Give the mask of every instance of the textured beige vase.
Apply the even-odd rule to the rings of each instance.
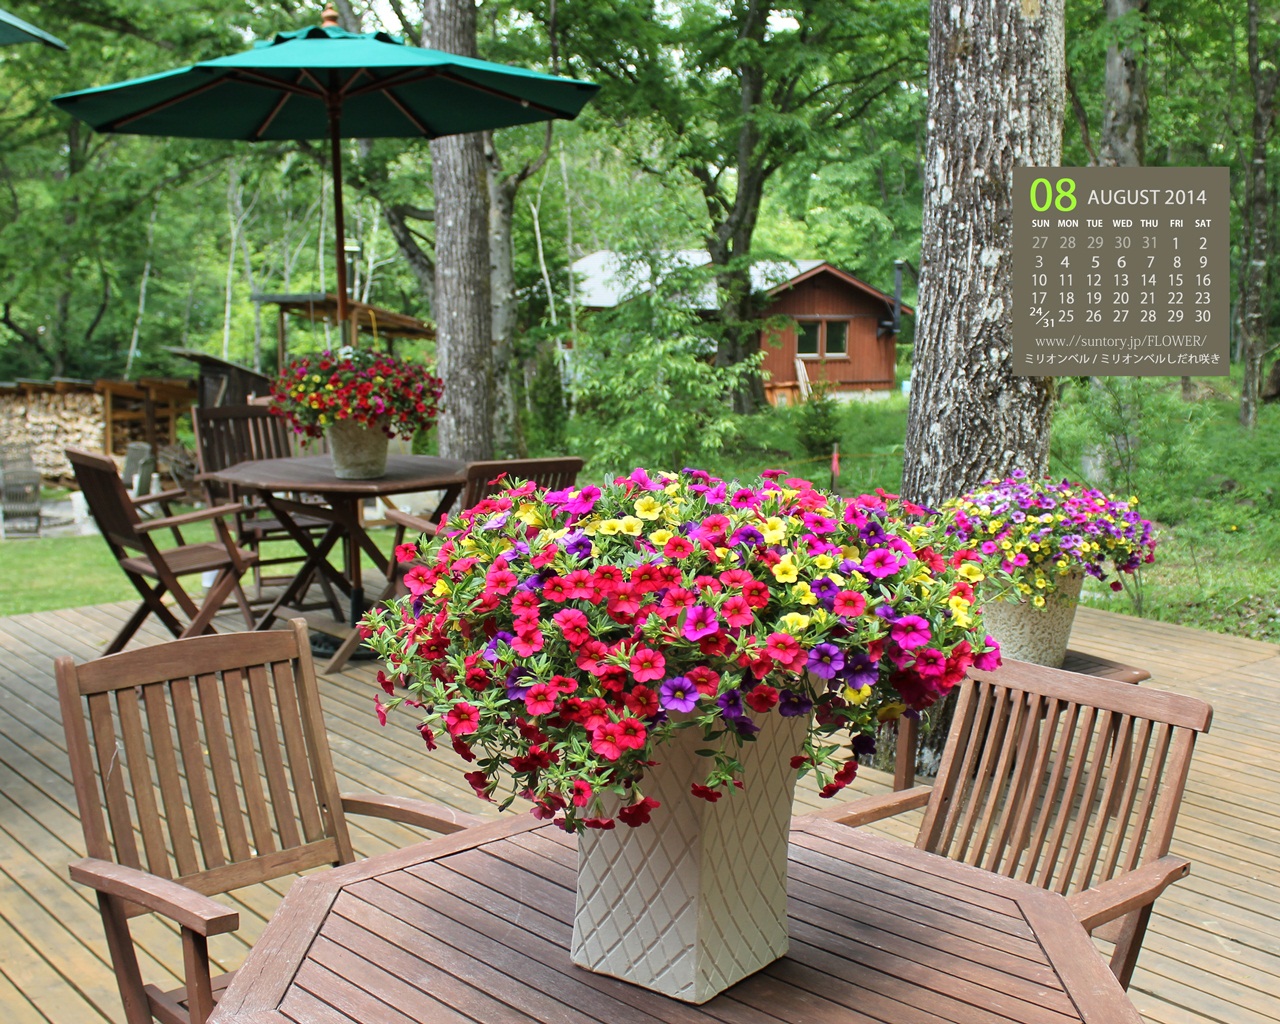
[[[661,801],[650,822],[634,829],[620,823],[613,831],[590,831],[580,836],[577,899],[571,955],[576,964],[688,1002],[701,1003],[785,954],[788,946],[786,907],[787,847],[796,775],[788,761],[799,751],[808,722],[804,717],[784,718],[775,713],[754,717],[763,727],[756,741],[745,745],[738,756],[744,767],[743,790],[731,790],[714,803],[690,795],[690,783],[704,780],[711,762],[694,753],[706,745],[698,728],[682,730],[660,750],[661,764],[650,770],[643,783],[644,794]]]
[[[325,429],[333,462],[335,475],[340,479],[374,479],[383,476],[386,471],[389,438],[381,429],[364,425],[354,420],[346,419],[337,421]]]
[[[991,600],[984,603],[983,621],[987,630],[1000,644],[1002,656],[1057,668],[1063,664],[1083,581],[1083,573],[1073,573],[1059,578],[1057,588],[1046,600],[1044,608],[1036,608],[1029,599],[1017,602]]]

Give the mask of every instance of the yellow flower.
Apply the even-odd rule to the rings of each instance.
[[[985,575],[976,564],[969,562],[964,562],[957,568],[957,574],[966,581],[971,582],[979,582],[985,579]]]
[[[826,571],[834,567],[835,563],[831,557],[825,554],[820,554],[814,560],[815,567],[820,571]]]
[[[433,587],[433,595],[439,597],[447,596],[449,592],[449,585],[447,580],[443,578],[438,578]]]
[[[782,542],[785,538],[785,526],[782,520],[777,517],[771,517],[766,520],[761,529],[766,544],[777,544]]]
[[[1045,598],[1041,595],[1037,594],[1033,599],[1033,604],[1037,607],[1044,607],[1045,603],[1046,603]]]
[[[662,511],[662,505],[651,495],[645,495],[635,502],[635,512],[637,516],[644,520],[652,521],[658,519]]]
[[[524,503],[520,507],[517,513],[517,518],[527,526],[542,527],[546,525],[542,519],[537,506],[531,503]]]
[[[842,694],[844,698],[848,703],[859,706],[865,703],[871,693],[871,688],[868,684],[856,689],[850,686],[844,687]]]
[[[1035,582],[1035,586],[1040,589],[1042,589],[1047,586],[1047,581],[1042,577],[1038,577]]]
[[[781,617],[780,622],[784,627],[788,633],[794,634],[806,628],[810,623],[810,617],[801,613],[795,612],[791,612]]]
[[[816,605],[818,601],[817,595],[813,594],[809,583],[802,581],[797,583],[792,589],[791,593],[803,605]]]
[[[790,554],[786,554],[778,563],[771,567],[772,573],[779,582],[786,583],[794,583],[798,578],[798,568],[791,560]]]
[[[607,536],[612,536],[617,534],[622,531],[623,527],[622,522],[616,519],[609,519],[600,523],[598,528],[599,532]]]
[[[637,537],[641,535],[644,525],[642,519],[632,516],[626,516],[621,521],[621,532],[630,536]]]
[[[895,720],[899,718],[906,709],[906,705],[899,703],[888,704],[881,708],[877,714],[878,721],[882,722]]]
[[[674,535],[671,530],[663,529],[659,529],[648,535],[648,538],[655,546],[660,547],[664,546]]]

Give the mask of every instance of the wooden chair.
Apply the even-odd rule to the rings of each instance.
[[[294,436],[284,421],[263,405],[236,405],[193,409],[199,479],[210,505],[237,502],[241,507],[235,516],[237,543],[260,555],[253,571],[255,599],[262,599],[262,584],[281,580],[263,578],[262,567],[298,562],[303,556],[299,553],[266,558],[261,557],[261,545],[268,540],[293,540],[290,533],[256,496],[240,494],[237,488],[212,478],[208,475],[245,461],[288,457],[296,454]],[[309,533],[323,534],[329,525],[327,520],[298,516],[298,524]],[[327,604],[340,616],[340,609],[327,580],[320,577]]]
[[[1155,900],[1171,883],[1189,873],[1189,860],[1168,853],[1197,735],[1209,728],[1213,709],[1198,699],[1011,660],[995,673],[972,671],[962,687],[936,782],[823,810],[821,816],[856,827],[915,808],[926,808],[915,846],[1066,895],[1085,929],[1115,943],[1110,967],[1127,989]]]
[[[106,650],[109,655],[122,649],[149,614],[155,614],[176,637],[187,637],[213,631],[211,621],[228,597],[234,595],[250,629],[255,622],[238,579],[256,560],[256,556],[235,546],[223,517],[234,514],[237,506],[219,506],[176,516],[169,516],[143,521],[111,458],[84,449],[67,448],[66,453],[93,518],[117,561],[144,600]],[[214,543],[184,544],[179,527],[211,519],[220,539]],[[180,578],[210,572],[217,574],[199,606],[183,589]],[[150,535],[160,529],[171,529],[179,546],[161,550]],[[185,627],[161,599],[167,592],[189,620]]]
[[[338,793],[304,622],[295,619],[286,630],[197,637],[105,657],[78,666],[67,656],[56,659],[56,676],[76,795],[88,857],[71,865],[71,878],[95,889],[128,1023],[204,1024],[230,975],[211,979],[207,937],[238,929],[238,914],[208,897],[318,866],[354,861],[345,814],[357,813],[390,819],[444,833],[456,831],[481,819],[410,798]],[[129,919],[148,911],[161,914],[180,926],[186,985],[167,993],[143,982],[130,931]]]
[[[516,460],[496,460],[474,461],[467,464],[464,488],[459,500],[459,508],[464,510],[472,507],[485,497],[500,492],[507,481],[531,480],[539,486],[549,489],[560,489],[573,486],[584,463],[583,459],[575,456]],[[401,543],[407,530],[434,537],[437,526],[431,520],[397,510],[388,510],[387,519],[397,526],[395,544]]]

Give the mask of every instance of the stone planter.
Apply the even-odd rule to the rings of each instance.
[[[710,762],[695,753],[706,744],[698,728],[682,730],[658,752],[662,762],[649,771],[642,785],[644,794],[661,802],[649,823],[633,829],[621,823],[611,831],[589,830],[580,836],[576,910],[571,955],[575,964],[693,1003],[702,1003],[783,955],[788,947],[786,908],[787,846],[796,774],[788,762],[799,751],[808,722],[805,717],[783,718],[775,712],[755,717],[762,728],[756,741],[744,745],[738,756],[744,767],[743,790],[731,789],[714,804],[690,794],[690,783],[704,780]]]
[[[337,421],[326,428],[326,436],[333,462],[335,475],[340,479],[375,479],[384,475],[386,471],[389,438],[380,428],[370,427],[350,419]]]
[[[989,633],[1000,643],[1002,656],[1052,667],[1062,667],[1083,581],[1083,573],[1076,572],[1058,578],[1058,585],[1054,593],[1047,597],[1044,608],[1036,608],[1028,598],[1018,602],[989,600],[985,602],[983,620]]]

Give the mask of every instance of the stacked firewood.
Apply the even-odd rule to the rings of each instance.
[[[64,393],[33,391],[0,395],[0,434],[9,444],[29,447],[36,467],[45,478],[55,480],[72,477],[71,468],[64,455],[65,446],[78,446],[101,452],[103,443],[104,404],[102,396],[91,391]]]

